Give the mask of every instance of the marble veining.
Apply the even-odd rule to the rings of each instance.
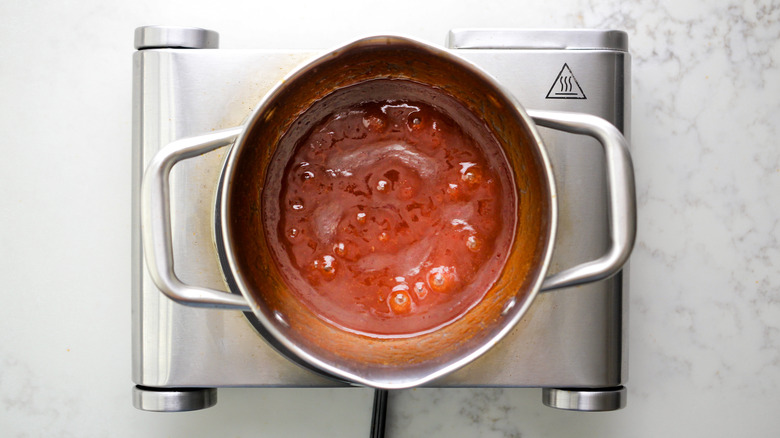
[[[780,186],[780,166],[774,140],[780,116],[780,106],[777,99],[780,76],[776,62],[780,49],[780,13],[775,5],[720,3],[699,6],[649,3],[629,13],[591,19],[607,26],[625,26],[633,37],[634,69],[634,157],[637,169],[640,219],[637,250],[632,261],[632,304],[637,302],[632,318],[648,318],[632,325],[657,329],[637,342],[653,340],[671,360],[661,361],[656,377],[684,377],[697,389],[752,387],[741,378],[766,372],[778,374],[778,325],[777,244],[778,190]],[[777,388],[777,380],[753,386],[751,390],[761,392]],[[682,369],[664,370],[664,364],[683,364]]]

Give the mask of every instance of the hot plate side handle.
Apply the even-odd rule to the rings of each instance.
[[[163,147],[153,158],[144,172],[141,195],[141,226],[144,251],[150,275],[154,283],[166,296],[179,303],[193,306],[240,310],[251,310],[243,296],[217,290],[185,284],[175,275],[172,243],[169,176],[173,166],[180,161],[198,156],[233,143],[243,128],[233,128],[214,132],[205,135],[177,140]]]
[[[588,114],[552,111],[529,110],[528,113],[538,125],[575,134],[587,135],[596,139],[604,147],[606,163],[606,174],[611,245],[607,252],[598,259],[572,267],[546,278],[541,287],[542,292],[569,287],[606,279],[619,272],[631,254],[636,239],[636,196],[633,166],[626,139],[615,126],[602,118]]]

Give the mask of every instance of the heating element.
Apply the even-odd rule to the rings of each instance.
[[[133,99],[133,164],[132,321],[133,401],[136,408],[153,411],[181,411],[206,408],[216,403],[216,387],[321,387],[346,385],[298,366],[275,351],[253,328],[253,316],[237,311],[185,306],[172,301],[159,291],[148,274],[142,246],[139,204],[143,170],[160,149],[174,140],[241,125],[265,93],[295,67],[323,51],[319,50],[219,50],[217,33],[205,29],[152,26],[136,29],[135,39]],[[626,403],[627,357],[628,280],[626,269],[609,279],[590,284],[539,294],[521,322],[495,347],[469,365],[427,385],[433,387],[543,387],[543,402],[550,407],[585,411],[620,410]],[[516,96],[526,109],[567,111],[591,114],[608,120],[628,138],[630,117],[630,58],[626,33],[617,31],[573,30],[464,29],[450,31],[445,47],[483,68]],[[559,224],[550,274],[601,256],[610,246],[604,152],[599,143],[588,137],[539,128],[552,162],[558,192]],[[170,183],[173,252],[176,273],[183,282],[227,291],[217,254],[213,226],[217,185],[227,147],[177,164],[171,172]]]

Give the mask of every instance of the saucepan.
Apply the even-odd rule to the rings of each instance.
[[[283,355],[309,369],[351,383],[388,390],[422,385],[466,365],[490,349],[517,324],[540,292],[570,287],[607,278],[619,271],[630,255],[635,238],[636,221],[633,170],[626,140],[614,126],[599,117],[584,114],[546,111],[528,111],[490,75],[450,51],[409,38],[397,36],[374,36],[355,41],[325,53],[291,72],[262,99],[242,126],[175,141],[162,148],[145,170],[142,191],[142,230],[144,251],[152,280],[165,295],[184,305],[241,310],[258,320],[258,332]],[[267,198],[274,160],[284,160],[292,153],[280,144],[287,133],[305,128],[301,115],[316,102],[325,102],[335,91],[377,79],[407,81],[427,86],[463,105],[493,133],[510,168],[517,200],[513,237],[501,271],[480,301],[457,319],[433,330],[406,336],[371,336],[348,330],[324,320],[298,299],[272,257],[267,227],[263,225],[262,201]],[[604,256],[548,276],[547,272],[554,249],[558,215],[556,189],[551,165],[537,125],[593,137],[604,147],[611,244]],[[185,284],[176,277],[172,252],[168,180],[172,167],[178,162],[229,145],[215,201],[214,233],[228,292]]]

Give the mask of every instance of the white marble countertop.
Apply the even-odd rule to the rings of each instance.
[[[777,436],[780,426],[780,170],[780,4],[773,0],[747,2],[690,0],[627,2],[568,0],[553,2],[442,2],[295,2],[139,0],[62,2],[40,1],[0,3],[0,130],[3,134],[0,276],[2,280],[0,314],[0,435],[11,437],[191,437],[368,436],[372,392],[365,389],[221,389],[217,407],[193,413],[157,414],[134,410],[130,396],[130,206],[131,59],[134,27],[150,24],[197,25],[220,31],[222,48],[329,47],[358,35],[387,32],[407,34],[439,44],[453,27],[612,28],[628,31],[633,59],[633,146],[639,205],[639,233],[631,270],[628,406],[619,412],[590,414],[554,410],[543,406],[539,389],[416,389],[391,394],[388,437],[542,437]]]

